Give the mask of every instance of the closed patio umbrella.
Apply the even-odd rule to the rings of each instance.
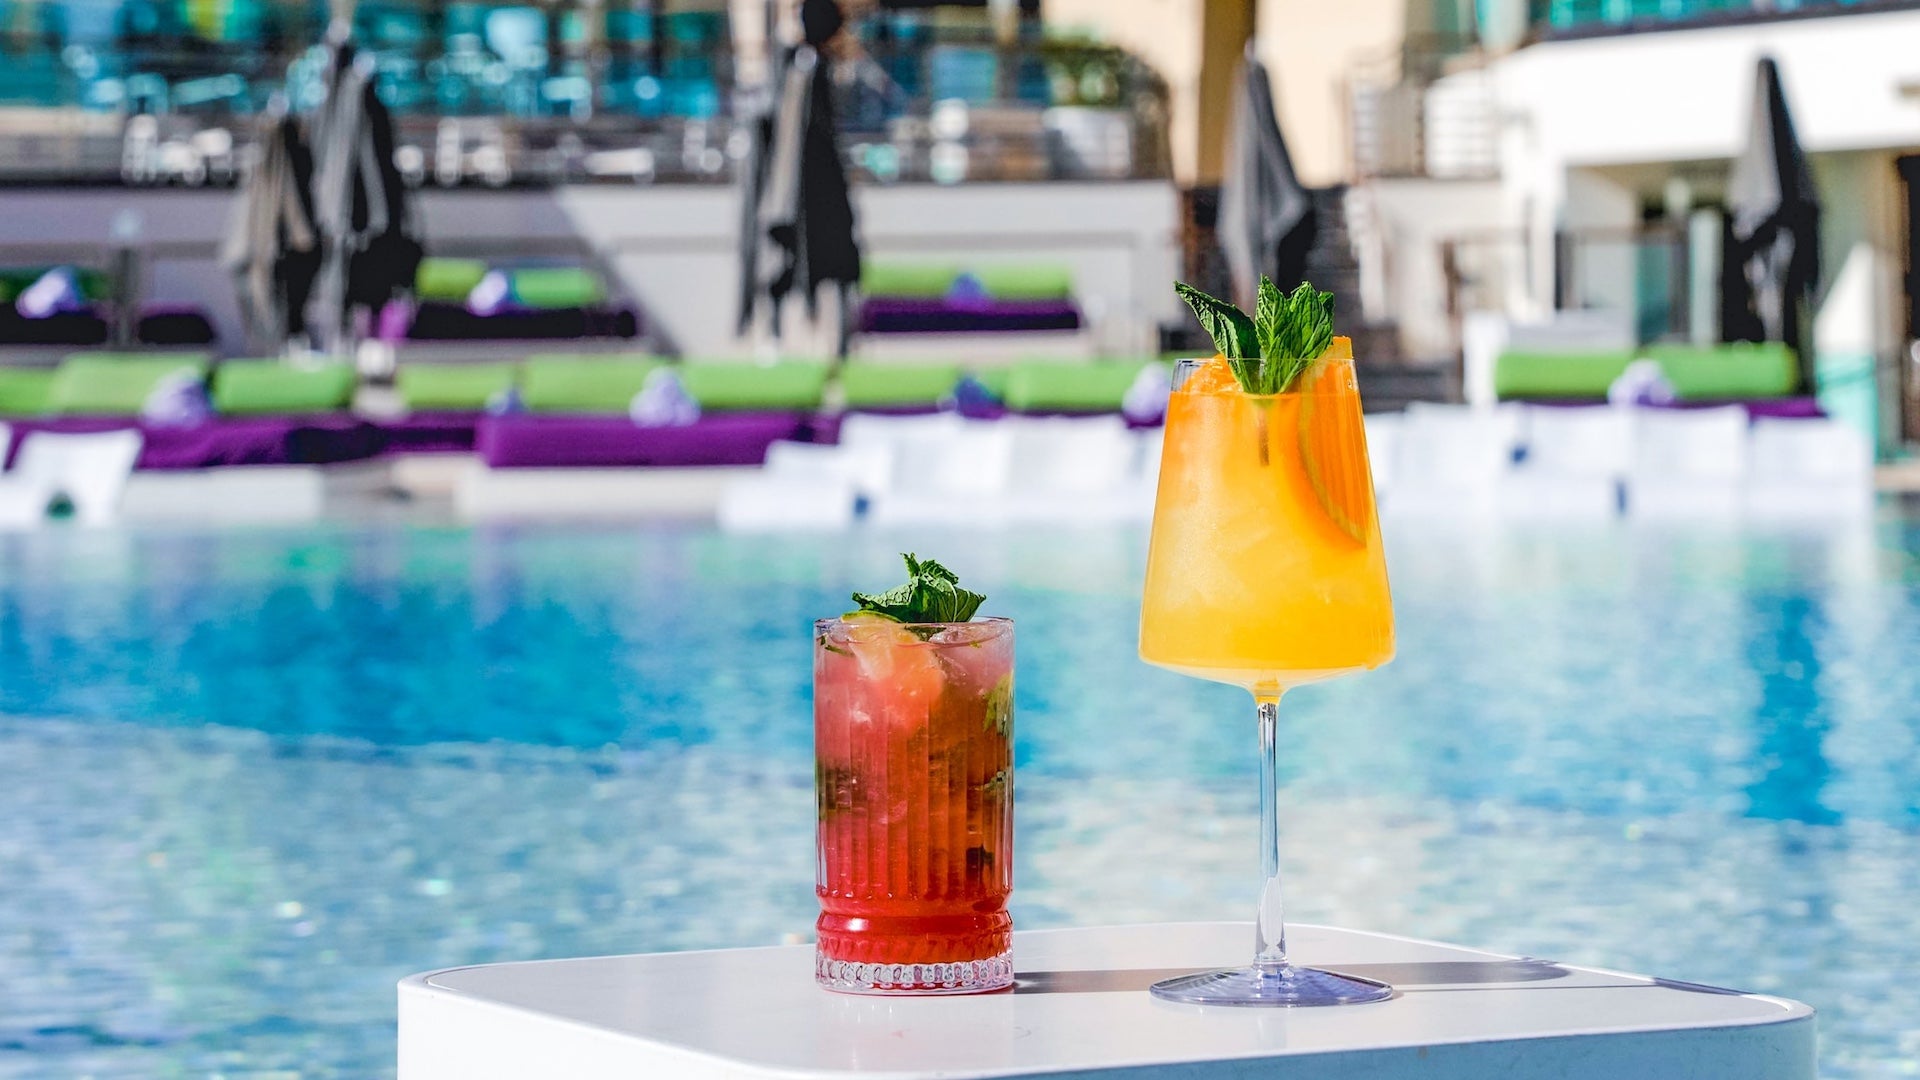
[[[328,80],[329,93],[314,122],[315,188],[315,219],[325,246],[316,297],[321,346],[329,352],[342,352],[349,340],[355,308],[377,309],[410,287],[424,251],[412,223],[406,187],[393,160],[394,136],[391,116],[375,91],[372,62],[360,56],[349,42],[337,41]]]
[[[1249,44],[1235,92],[1227,143],[1216,231],[1231,272],[1236,299],[1250,311],[1259,277],[1265,274],[1286,289],[1301,281],[1318,232],[1310,195],[1297,178],[1278,124],[1268,72]]]
[[[839,353],[846,354],[852,292],[860,277],[861,257],[846,175],[841,161],[831,91],[831,61],[823,48],[845,22],[835,0],[805,0],[800,7],[804,41],[790,51],[774,75],[772,107],[754,136],[754,151],[743,170],[742,280],[740,329],[747,329],[760,302],[767,301],[775,337],[779,336],[779,306],[794,291],[805,300],[809,316],[817,316],[819,287],[836,284],[840,303]]]
[[[1810,369],[1810,306],[1819,276],[1819,204],[1806,158],[1798,142],[1775,60],[1763,57],[1759,63],[1747,145],[1733,166],[1728,195],[1728,217],[1722,264],[1722,339],[1726,341],[1779,341],[1792,345],[1799,357],[1804,381]]]
[[[286,112],[283,102],[276,101],[262,117],[254,162],[245,177],[235,206],[235,216],[222,253],[222,263],[235,277],[239,305],[249,339],[275,352],[306,332],[305,308],[321,261],[320,243],[313,216],[312,156],[297,120]]]

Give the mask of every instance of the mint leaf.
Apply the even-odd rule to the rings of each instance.
[[[860,612],[871,612],[908,624],[969,622],[985,600],[985,596],[959,587],[957,575],[934,560],[920,560],[912,553],[904,553],[910,581],[880,594],[853,593],[852,598]]]
[[[1234,306],[1177,281],[1175,291],[1190,305],[1228,363],[1242,389],[1250,394],[1270,395],[1286,392],[1315,360],[1325,353],[1332,340],[1333,294],[1316,289],[1304,281],[1291,293],[1282,293],[1271,280],[1263,276],[1258,287],[1255,316],[1251,319]]]
[[[1313,361],[1325,353],[1332,340],[1333,293],[1318,291],[1310,283],[1302,282],[1291,294],[1283,295],[1271,281],[1263,277],[1261,281],[1258,316],[1265,393],[1284,393]]]
[[[1260,349],[1255,323],[1231,303],[1215,298],[1185,283],[1175,282],[1175,291],[1190,307],[1203,328],[1214,342],[1220,355],[1229,359],[1259,357]]]

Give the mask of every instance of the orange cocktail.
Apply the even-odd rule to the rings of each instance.
[[[1288,393],[1248,395],[1219,359],[1201,366],[1171,395],[1143,602],[1139,650],[1144,660],[1182,673],[1241,686],[1260,696],[1276,696],[1286,688],[1381,665],[1394,655],[1393,619],[1350,346],[1340,337]]]
[[[1292,687],[1379,666],[1394,655],[1394,624],[1350,344],[1327,331],[1329,297],[1303,285],[1290,315],[1268,296],[1262,300],[1263,342],[1276,343],[1302,308],[1320,307],[1321,345],[1296,353],[1263,347],[1264,357],[1184,363],[1170,398],[1144,593],[1139,648],[1144,660],[1182,673],[1244,687],[1255,697],[1261,753],[1262,865],[1265,881],[1258,900],[1254,962],[1249,967],[1185,975],[1153,984],[1154,996],[1190,1004],[1276,1007],[1354,1004],[1388,999],[1393,990],[1377,981],[1295,965],[1287,957],[1278,847],[1278,706],[1281,695]],[[1201,295],[1195,312],[1219,325],[1236,313]],[[1246,343],[1229,322],[1217,336],[1240,348]],[[1280,348],[1299,346],[1298,333]]]

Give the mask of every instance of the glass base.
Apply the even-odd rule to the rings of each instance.
[[[885,964],[838,960],[816,954],[816,980],[824,989],[853,994],[895,996],[973,994],[1007,989],[1015,983],[1010,951],[987,959],[947,963]]]
[[[1249,1007],[1301,1007],[1365,1003],[1388,999],[1394,992],[1386,983],[1289,965],[1274,971],[1252,968],[1207,972],[1165,980],[1151,986],[1150,991],[1156,998],[1189,1004]]]

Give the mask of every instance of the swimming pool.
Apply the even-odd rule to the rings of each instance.
[[[939,554],[1019,622],[1017,921],[1024,927],[1250,915],[1256,799],[1251,711],[1239,693],[1150,670],[1132,657],[1143,533],[752,540],[687,529],[461,528],[391,524],[300,531],[54,532],[0,539],[0,1076],[375,1076],[391,1073],[394,980],[414,970],[507,959],[805,940],[813,919],[808,620],[841,609],[849,589],[894,583],[899,549]],[[1920,868],[1920,525],[1892,513],[1867,530],[1771,535],[1711,531],[1480,535],[1411,530],[1390,537],[1401,655],[1373,675],[1295,693],[1283,710],[1290,916],[1797,996],[1820,1007],[1824,1075],[1874,1077],[1920,1070],[1920,945],[1911,929]]]

